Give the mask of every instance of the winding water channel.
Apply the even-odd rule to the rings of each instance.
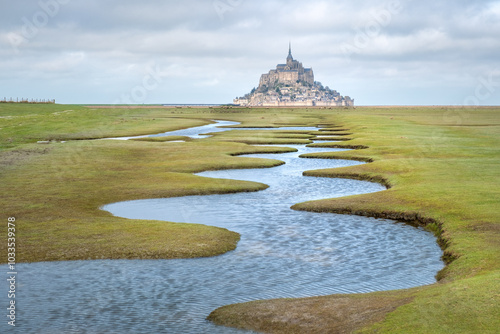
[[[25,333],[246,333],[239,330],[215,326],[204,319],[211,311],[223,305],[265,298],[294,297],[399,289],[434,283],[436,273],[443,267],[440,250],[433,235],[427,231],[389,220],[343,215],[291,211],[290,205],[309,200],[381,191],[385,188],[378,184],[354,180],[305,177],[301,173],[306,170],[356,165],[355,161],[297,158],[304,153],[336,150],[331,149],[308,148],[303,145],[285,145],[296,148],[299,152],[279,154],[255,154],[250,156],[283,160],[287,164],[272,168],[202,172],[200,176],[255,181],[271,185],[268,189],[259,192],[130,201],[106,205],[102,208],[120,217],[199,223],[227,228],[242,235],[236,251],[210,258],[175,260],[116,260],[49,262],[18,265],[19,281],[17,303],[19,307],[19,325]],[[166,135],[196,135],[215,129],[211,126],[171,132]],[[312,131],[317,128],[298,128]]]

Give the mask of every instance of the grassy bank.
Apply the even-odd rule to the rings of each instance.
[[[338,295],[313,298],[263,301],[227,306],[215,311],[210,317],[215,323],[275,333],[335,333],[352,331],[394,333],[496,333],[500,325],[500,249],[498,204],[500,200],[498,165],[500,158],[500,108],[417,108],[296,109],[146,108],[91,108],[57,105],[1,105],[0,110],[0,169],[2,220],[16,216],[17,257],[19,262],[55,260],[109,258],[168,258],[210,256],[233,250],[239,238],[236,233],[204,225],[120,219],[98,209],[104,204],[135,199],[259,190],[267,186],[258,183],[210,179],[194,176],[190,173],[210,169],[267,167],[278,165],[280,161],[235,157],[241,153],[284,151],[288,149],[250,146],[246,143],[309,143],[316,134],[352,140],[337,142],[323,140],[313,146],[354,148],[350,151],[304,155],[308,158],[343,158],[371,162],[360,166],[305,172],[310,176],[358,178],[384,183],[391,188],[384,192],[297,204],[294,209],[327,212],[337,212],[399,219],[426,226],[438,234],[449,264],[439,275],[440,283],[408,290],[356,295]],[[214,118],[242,122],[241,127],[311,126],[324,125],[323,131],[233,131],[216,134],[213,138],[190,140],[186,142],[156,140],[114,141],[90,141],[85,139],[148,134],[207,124]],[[49,145],[35,144],[39,140],[55,140]],[[6,244],[0,243],[1,252],[6,255]],[[6,230],[1,230],[0,237],[6,239]]]
[[[500,327],[500,219],[498,208],[500,201],[498,165],[500,161],[500,108],[357,108],[352,112],[337,111],[324,119],[333,122],[338,122],[348,129],[353,140],[341,143],[318,143],[313,146],[360,148],[353,151],[305,155],[310,158],[347,158],[374,162],[364,165],[344,168],[309,171],[306,175],[326,177],[345,177],[379,181],[391,186],[389,190],[379,193],[308,202],[295,205],[293,209],[323,212],[332,212],[394,218],[424,225],[439,235],[449,265],[439,274],[440,282],[433,285],[409,290],[359,295],[339,295],[308,299],[262,301],[228,306],[215,311],[209,318],[217,323],[272,333],[340,333],[353,331],[391,333],[496,333]]]
[[[131,141],[89,140],[83,139],[148,134],[206,124],[222,116],[207,110],[133,109],[98,109],[59,105],[1,105],[0,110],[0,135],[2,142],[0,154],[2,218],[15,217],[17,221],[17,262],[113,258],[178,258],[212,256],[234,249],[239,238],[239,234],[223,229],[201,225],[121,219],[99,209],[102,205],[125,200],[260,190],[266,188],[264,184],[203,178],[190,174],[198,171],[219,169],[269,167],[279,165],[281,161],[235,157],[244,153],[291,151],[285,148],[254,147],[225,140],[193,140],[184,143],[167,141],[187,139],[183,137],[166,137],[167,142],[154,138]],[[36,144],[40,140],[50,140],[51,144]],[[2,254],[6,254],[6,243],[1,243]],[[1,230],[0,235],[6,239],[6,230]],[[265,142],[273,142],[267,133]],[[258,141],[263,138],[255,135],[253,140]],[[278,141],[288,140],[281,135]],[[247,134],[247,141],[253,137]]]

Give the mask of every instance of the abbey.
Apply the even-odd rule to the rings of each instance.
[[[296,60],[294,60],[291,51],[291,45],[289,45],[289,51],[288,55],[286,59],[286,64],[278,64],[275,70],[270,70],[268,74],[264,74],[261,76],[259,86],[271,86],[276,83],[287,84],[294,84],[297,82],[303,82],[307,83],[311,85],[314,83],[314,76],[312,68],[304,68],[302,64]]]
[[[234,104],[244,106],[264,106],[269,107],[274,106],[278,107],[293,106],[353,106],[355,101],[348,96],[341,96],[338,92],[327,87],[323,87],[321,83],[314,81],[314,74],[312,68],[304,68],[301,62],[293,59],[290,43],[286,64],[278,64],[275,69],[271,70],[266,74],[262,74],[259,82],[259,86],[244,96],[234,99]]]

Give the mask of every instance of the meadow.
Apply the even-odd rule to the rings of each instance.
[[[296,204],[293,209],[391,218],[426,227],[438,236],[448,266],[438,274],[439,283],[414,289],[354,295],[337,295],[308,298],[261,301],[226,306],[213,312],[208,318],[218,324],[272,333],[339,333],[344,332],[423,333],[496,333],[500,325],[500,221],[498,211],[500,196],[498,164],[500,160],[500,107],[469,108],[453,107],[367,107],[327,109],[305,108],[281,109],[257,108],[104,108],[69,105],[40,105],[0,104],[0,181],[2,185],[2,220],[16,216],[17,260],[22,262],[109,258],[181,258],[217,255],[235,249],[239,234],[223,229],[201,225],[116,218],[98,209],[106,203],[137,199],[262,190],[267,185],[250,182],[209,179],[191,175],[198,171],[237,168],[265,168],[282,164],[276,160],[236,157],[240,154],[262,152],[285,152],[293,149],[248,145],[253,144],[307,144],[315,146],[353,148],[351,151],[309,154],[303,158],[351,159],[370,162],[359,166],[305,172],[307,176],[354,178],[379,182],[387,186],[388,190],[377,193]],[[207,124],[215,119],[238,121],[244,127],[321,126],[318,131],[230,131],[216,134],[210,138],[192,140],[186,138],[144,139],[127,141],[95,140],[101,138],[150,134]],[[329,136],[314,144],[310,140],[318,135]],[[1,243],[2,254],[6,254],[6,243]],[[6,239],[6,229],[2,229],[0,236]],[[50,140],[50,145],[36,143]]]

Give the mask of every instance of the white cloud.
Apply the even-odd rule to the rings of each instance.
[[[9,39],[9,33],[22,31],[24,17],[29,18],[41,8],[16,2],[0,13],[0,89],[5,95],[24,96],[41,91],[48,92],[59,101],[79,103],[101,103],[111,100],[140,83],[148,66],[158,65],[165,80],[146,103],[207,102],[224,103],[256,86],[260,75],[284,60],[287,53],[288,41],[292,41],[293,55],[307,67],[313,67],[316,77],[325,84],[368,104],[379,103],[384,96],[382,89],[398,91],[400,96],[426,104],[446,104],[459,99],[446,88],[453,84],[457,90],[468,91],[474,84],[474,79],[462,79],[465,75],[474,78],[499,68],[498,51],[500,47],[500,1],[459,0],[450,2],[400,0],[401,8],[384,17],[393,0],[374,3],[367,0],[309,1],[292,0],[248,1],[238,2],[220,18],[211,1],[196,0],[174,1],[89,0],[84,2],[70,2],[31,38],[21,45],[16,54]],[[342,44],[354,45],[356,49],[348,58],[341,49]],[[363,32],[369,35],[361,46],[355,43]],[[500,97],[494,98],[487,103],[500,103]],[[420,91],[414,97],[411,91]]]

